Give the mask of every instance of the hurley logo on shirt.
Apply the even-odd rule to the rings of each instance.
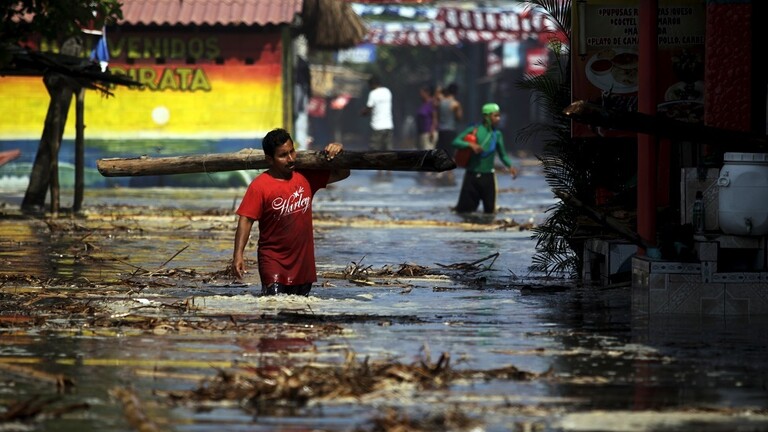
[[[296,213],[304,213],[309,209],[311,201],[311,197],[305,196],[303,187],[299,186],[297,190],[291,194],[288,198],[280,197],[275,198],[272,203],[272,209],[279,212],[279,217],[281,217]]]

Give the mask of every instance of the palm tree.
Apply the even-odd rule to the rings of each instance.
[[[552,60],[545,75],[526,75],[518,85],[522,88],[532,91],[537,101],[550,118],[549,123],[534,123],[523,129],[518,136],[519,140],[525,141],[541,135],[545,146],[537,157],[542,164],[546,181],[554,192],[565,192],[574,197],[582,197],[590,188],[590,161],[582,143],[571,138],[570,121],[562,112],[571,102],[570,65],[571,15],[571,0],[534,0],[524,2],[531,7],[540,9],[550,16],[558,31],[565,35],[567,43],[554,38],[550,41]],[[579,211],[567,202],[560,201],[547,210],[548,216],[544,223],[533,230],[533,238],[537,240],[536,252],[530,269],[548,274],[565,273],[573,276],[578,274],[582,266],[583,237],[579,236]]]

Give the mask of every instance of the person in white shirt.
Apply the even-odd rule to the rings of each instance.
[[[370,126],[372,130],[370,141],[370,149],[376,151],[389,151],[393,150],[393,133],[392,94],[390,90],[382,85],[378,77],[373,76],[369,80],[369,84],[370,90],[367,102],[361,113],[364,116],[370,116]],[[391,172],[387,171],[386,175],[391,177]]]

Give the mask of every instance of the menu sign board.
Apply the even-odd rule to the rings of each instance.
[[[639,0],[590,0],[574,2],[573,13],[572,62],[572,100],[585,100],[613,109],[624,111],[637,111],[638,71],[640,59],[638,48],[639,35],[642,30],[639,26]],[[658,53],[657,58],[657,87],[658,113],[679,120],[695,123],[703,122],[704,106],[704,68],[705,2],[700,0],[659,0],[657,26]],[[611,136],[630,136],[630,132],[594,130],[587,125],[574,123],[572,135],[582,137],[598,135]]]

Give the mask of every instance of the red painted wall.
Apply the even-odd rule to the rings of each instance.
[[[740,3],[728,4],[720,4],[708,3],[706,18],[705,89],[705,125],[744,131],[749,131],[751,126],[751,67],[752,63],[751,36],[752,31],[751,24],[752,5]]]

